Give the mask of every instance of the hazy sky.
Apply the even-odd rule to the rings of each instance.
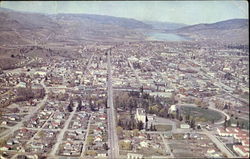
[[[162,21],[182,23],[188,24],[207,23],[211,23],[223,20],[231,19],[236,18],[248,18],[248,5],[247,1],[239,0],[233,0],[229,1],[223,0],[218,1],[145,1],[141,2],[137,1],[82,1],[11,1],[4,1],[0,2],[1,7],[8,8],[20,11],[34,12],[47,13],[85,13],[92,14],[109,15],[113,16],[122,17],[132,18],[140,20],[145,20]]]

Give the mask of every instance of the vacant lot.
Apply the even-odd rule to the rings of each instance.
[[[171,131],[172,129],[172,125],[155,125],[156,130],[159,131]]]

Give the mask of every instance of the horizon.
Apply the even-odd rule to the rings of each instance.
[[[16,11],[30,13],[55,14],[87,14],[109,16],[124,18],[135,19],[141,21],[169,22],[174,23],[179,23],[188,25],[192,25],[206,23],[215,23],[220,21],[224,21],[232,19],[249,19],[248,14],[248,5],[247,1],[200,1],[202,2],[194,1],[183,1],[179,2],[175,1],[146,1],[142,2],[134,1],[92,1],[75,1],[71,2],[67,1],[31,1],[33,2],[25,1],[0,1],[0,7]],[[182,12],[180,16],[180,12]]]

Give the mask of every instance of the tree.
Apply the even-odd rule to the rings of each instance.
[[[175,118],[179,120],[180,115],[179,110],[177,107],[176,113],[176,117]]]
[[[227,121],[225,116],[224,123],[224,129],[228,128],[227,127]]]
[[[215,120],[213,118],[212,120],[212,124],[214,124]]]
[[[73,109],[69,104],[67,108],[70,113],[71,111],[72,113]]]
[[[141,121],[140,120],[137,124],[137,128],[140,130],[142,130],[144,126],[143,122]]]
[[[190,127],[194,129],[195,129],[195,122],[194,117],[191,121]]]
[[[157,131],[155,124],[153,127],[153,131]]]
[[[239,129],[240,124],[238,120],[237,119],[237,124],[236,124]]]
[[[73,111],[73,102],[74,101],[70,100],[70,103],[67,108],[68,111],[71,112]]]
[[[150,131],[153,131],[154,130],[152,122],[150,126]]]
[[[245,126],[243,121],[240,125],[240,128],[244,129]]]
[[[190,119],[190,115],[189,114],[185,116],[185,121],[189,121]]]
[[[151,138],[150,134],[147,133],[147,140],[151,140]]]
[[[124,125],[122,121],[120,120],[122,119],[119,119],[117,125],[121,127],[124,127]]]
[[[77,111],[81,111],[82,107],[82,102],[79,98],[77,109]]]
[[[106,142],[103,144],[103,149],[107,151],[109,148]]]
[[[144,90],[143,86],[141,86],[140,91],[143,95],[143,93]]]
[[[179,119],[180,122],[181,120],[182,122],[183,118],[180,114]]]

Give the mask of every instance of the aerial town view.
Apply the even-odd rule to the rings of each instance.
[[[177,158],[249,158],[249,31],[248,2],[243,0],[217,1],[66,1],[0,1],[0,159],[91,159],[95,158],[112,159],[154,159]]]

